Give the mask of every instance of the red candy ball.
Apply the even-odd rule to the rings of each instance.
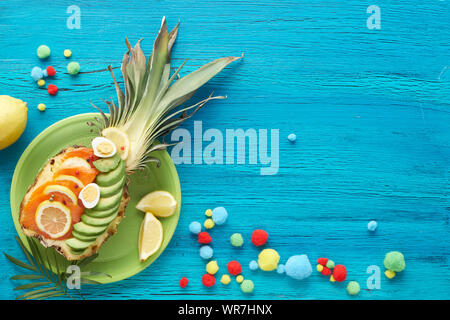
[[[51,66],[48,66],[46,69],[48,77],[49,76],[54,76],[56,74],[56,70]]]
[[[202,276],[202,284],[207,287],[210,287],[214,285],[215,283],[215,277],[212,275],[207,273]]]
[[[329,268],[325,267],[324,267],[321,273],[322,275],[329,276],[331,274],[331,270]]]
[[[318,258],[317,261],[317,263],[323,266],[327,266],[326,265],[328,261],[328,258]]]
[[[237,275],[241,273],[242,272],[242,268],[239,262],[237,261],[230,261],[227,265],[228,272],[232,275]]]
[[[189,281],[186,277],[182,277],[179,282],[179,284],[181,288],[185,288],[187,285]]]
[[[212,240],[210,235],[206,232],[200,232],[198,235],[198,242],[202,244],[209,244]]]
[[[47,90],[50,95],[56,95],[58,91],[58,87],[55,85],[52,84],[48,85],[48,86]]]
[[[259,229],[253,231],[251,238],[252,243],[256,246],[260,246],[264,245],[267,241],[268,239],[268,235],[266,231]]]
[[[344,265],[336,265],[333,270],[333,277],[337,282],[341,282],[345,280],[347,274],[346,269]]]

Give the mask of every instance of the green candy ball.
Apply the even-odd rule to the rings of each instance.
[[[333,269],[335,267],[335,263],[331,260],[328,260],[326,264],[326,267],[330,269]]]
[[[70,62],[67,66],[67,70],[69,74],[74,75],[78,74],[81,68],[78,62]]]
[[[37,54],[40,59],[45,59],[49,57],[51,53],[51,51],[49,47],[45,45],[40,45],[37,50]]]
[[[240,285],[242,292],[246,293],[250,293],[253,292],[254,288],[254,284],[252,280],[244,280]]]
[[[360,286],[358,282],[354,281],[350,281],[347,286],[346,291],[347,289],[348,294],[353,295],[357,295],[360,291]]]
[[[230,241],[233,247],[238,247],[242,246],[244,241],[242,235],[239,233],[235,233],[230,237]]]
[[[404,270],[406,266],[403,254],[397,251],[392,251],[388,253],[387,253],[384,260],[384,266],[389,270],[396,272],[400,272]]]

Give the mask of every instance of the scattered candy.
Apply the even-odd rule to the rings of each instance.
[[[240,285],[242,292],[246,293],[250,293],[253,292],[254,288],[254,284],[253,281],[249,280],[244,280]]]
[[[259,229],[253,231],[251,238],[252,243],[256,246],[260,246],[264,245],[267,241],[268,239],[268,235],[266,231]]]
[[[231,235],[230,239],[231,245],[235,247],[239,247],[242,246],[244,241],[242,235],[239,233],[235,233]]]
[[[69,74],[74,75],[78,74],[81,68],[78,62],[70,62],[67,66],[67,70]]]
[[[336,265],[333,270],[332,276],[330,278],[330,281],[334,282],[333,280],[334,280],[338,282],[341,282],[345,280],[346,278],[347,273],[346,269],[344,265]],[[334,279],[332,280],[331,280],[331,278]]]
[[[386,270],[385,273],[384,273],[387,278],[390,279],[394,278],[396,274],[394,271],[390,270]]]
[[[317,261],[317,263],[323,266],[327,266],[326,265],[328,261],[328,258],[318,258]]]
[[[189,227],[189,231],[194,234],[199,234],[201,231],[201,224],[199,222],[195,221],[194,221],[190,223]]]
[[[316,268],[318,272],[322,272],[324,268],[324,266],[320,264],[318,264]]]
[[[392,251],[388,253],[387,253],[384,260],[384,266],[389,270],[396,272],[400,272],[404,270],[406,266],[403,254],[398,251]]]
[[[56,85],[50,84],[47,89],[48,93],[51,95],[56,95],[58,91],[58,87]]]
[[[258,258],[258,264],[261,270],[267,271],[271,271],[276,269],[279,261],[280,259],[278,252],[273,249],[264,249],[259,253]],[[286,263],[286,267],[287,269],[287,265]]]
[[[56,71],[52,66],[48,66],[45,71],[44,74],[48,75],[46,76],[51,76],[51,77],[56,75]]]
[[[37,81],[37,83],[39,87],[43,87],[45,84],[45,80],[41,79]]]
[[[38,104],[37,108],[39,109],[37,110],[44,111],[46,110],[46,105],[42,103],[41,103],[39,104]]]
[[[225,223],[227,219],[228,215],[228,214],[225,208],[223,207],[216,207],[212,212],[212,218],[217,225],[221,225]]]
[[[214,285],[215,283],[215,277],[212,275],[207,273],[202,276],[202,284],[207,287],[210,287]]]
[[[225,285],[228,285],[231,281],[231,279],[229,275],[227,274],[223,274],[225,275],[222,275],[220,282]]]
[[[206,245],[200,248],[200,254],[201,258],[206,260],[211,258],[213,255],[213,250],[210,246]]]
[[[37,54],[40,59],[45,59],[49,57],[51,53],[51,51],[49,47],[45,45],[40,45],[37,50]]]
[[[212,229],[214,226],[214,221],[211,219],[206,219],[204,223],[204,227],[207,229]]]
[[[369,222],[368,225],[368,230],[372,232],[374,232],[376,230],[377,226],[377,222],[373,220]]]
[[[198,235],[198,242],[202,244],[209,244],[212,240],[210,235],[206,232],[200,232]]]
[[[238,275],[236,278],[237,283],[242,283],[244,281],[244,277],[242,275]]]
[[[187,285],[189,281],[186,277],[182,277],[179,282],[179,284],[181,288],[185,288]]]
[[[348,294],[353,295],[357,295],[360,291],[360,286],[358,282],[354,281],[350,281],[347,286],[346,291],[347,289]]]
[[[322,266],[322,269],[321,274],[325,276],[327,276],[331,275],[331,270],[329,268],[325,267]]]
[[[249,269],[253,271],[258,269],[258,265],[257,261],[253,260],[251,261],[250,261],[249,265]]]
[[[307,255],[303,254],[304,255],[295,255],[290,257],[287,261],[285,265],[285,270],[287,275],[295,279],[300,280],[304,279],[310,276],[312,272],[312,267]]]
[[[277,273],[279,274],[283,274],[285,271],[285,266],[283,264],[279,264],[277,268]]]
[[[207,209],[205,212],[205,215],[209,217],[211,217],[213,212],[211,209]]]
[[[330,269],[333,269],[335,267],[335,263],[331,260],[328,260],[326,264],[326,267]]]
[[[211,261],[207,263],[206,268],[207,273],[208,273],[212,275],[216,274],[219,269],[217,262],[218,261]]]
[[[67,49],[65,49],[64,52],[64,56],[67,58],[71,57],[72,53],[71,50]]]
[[[288,140],[291,142],[295,142],[297,137],[296,136],[294,133],[292,133],[288,135]]]
[[[228,272],[232,275],[236,276],[242,272],[242,268],[239,262],[232,260],[234,261],[230,261],[227,265]]]
[[[33,68],[31,72],[31,76],[35,82],[43,78],[44,77],[42,69],[38,67],[33,67]]]

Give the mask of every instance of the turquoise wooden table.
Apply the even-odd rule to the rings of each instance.
[[[57,121],[76,114],[94,111],[89,103],[116,96],[110,75],[104,70],[109,63],[118,68],[125,50],[125,35],[133,42],[144,36],[143,49],[148,55],[162,17],[166,15],[170,29],[181,19],[179,37],[173,53],[175,66],[187,58],[186,73],[213,59],[224,56],[245,54],[245,58],[228,68],[197,93],[197,99],[210,93],[227,95],[229,99],[212,102],[195,118],[203,123],[203,131],[214,127],[224,133],[229,129],[279,129],[279,169],[276,175],[260,175],[263,164],[199,164],[177,164],[183,192],[183,203],[178,228],[168,248],[156,262],[140,274],[120,282],[101,286],[84,286],[83,291],[87,299],[273,299],[349,299],[344,284],[333,284],[315,271],[309,279],[297,281],[276,273],[251,272],[247,262],[256,258],[258,250],[248,242],[253,228],[264,228],[270,235],[268,246],[277,249],[283,263],[293,254],[307,254],[315,267],[315,260],[322,255],[347,266],[349,280],[357,280],[363,289],[356,299],[450,299],[449,243],[450,71],[450,1],[368,1],[214,1],[210,0],[164,1],[42,1],[33,5],[28,1],[12,1],[0,3],[0,93],[23,99],[29,107],[27,128],[20,141],[0,152],[0,249],[14,256],[22,255],[14,239],[15,231],[10,213],[9,191],[14,168],[22,152],[37,134]],[[224,205],[230,214],[226,225],[212,229],[216,257],[223,271],[228,259],[235,258],[244,265],[243,275],[255,281],[255,293],[244,297],[236,282],[207,289],[199,283],[205,267],[187,227],[192,220],[203,221],[205,209]],[[55,83],[61,88],[56,98],[37,88],[29,74],[33,66],[46,66],[35,55],[39,44],[49,44],[53,53],[49,61],[59,72]],[[368,290],[366,284],[368,266],[375,265],[382,269],[385,252],[399,250],[405,254],[407,269],[391,281],[381,275],[381,289]],[[0,257],[0,299],[16,298],[10,278],[16,268]],[[65,74],[66,59],[61,54],[66,47],[73,51],[72,60],[81,63],[82,73],[75,78]],[[380,29],[367,27],[367,7],[377,4],[381,12]],[[67,8],[75,3],[81,11],[80,29],[69,29]],[[232,248],[227,238],[234,232],[243,233],[246,243],[241,249]],[[367,231],[367,222],[376,219],[379,226],[375,234]],[[189,277],[190,285],[182,290],[177,284],[181,276]],[[297,134],[297,141],[291,144],[287,139],[289,133]],[[38,102],[47,104],[46,112],[37,111]],[[188,121],[183,127],[193,132],[194,122]]]

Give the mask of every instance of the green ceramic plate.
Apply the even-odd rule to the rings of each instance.
[[[101,248],[97,258],[82,270],[86,271],[90,270],[109,274],[111,278],[103,276],[94,276],[89,278],[104,283],[115,282],[135,275],[153,263],[164,250],[170,241],[177,225],[180,213],[181,193],[179,179],[174,165],[167,152],[158,151],[154,155],[161,160],[161,168],[151,165],[148,173],[138,172],[132,175],[129,188],[131,199],[117,233],[109,239]],[[16,167],[12,181],[10,194],[12,215],[16,229],[21,239],[26,240],[18,221],[20,203],[28,188],[33,182],[35,177],[41,168],[48,160],[62,149],[68,146],[77,144],[89,146],[92,139],[95,135],[85,123],[92,120],[97,114],[91,113],[74,116],[60,121],[49,127],[35,138],[23,153]],[[177,201],[178,205],[177,211],[173,216],[161,219],[164,231],[164,237],[161,248],[145,262],[141,263],[138,256],[138,237],[140,225],[144,214],[135,209],[136,203],[146,194],[155,190],[165,190],[171,193]],[[67,261],[63,256],[58,255],[62,263]],[[40,250],[54,250],[40,246]],[[53,266],[49,266],[54,270]]]

